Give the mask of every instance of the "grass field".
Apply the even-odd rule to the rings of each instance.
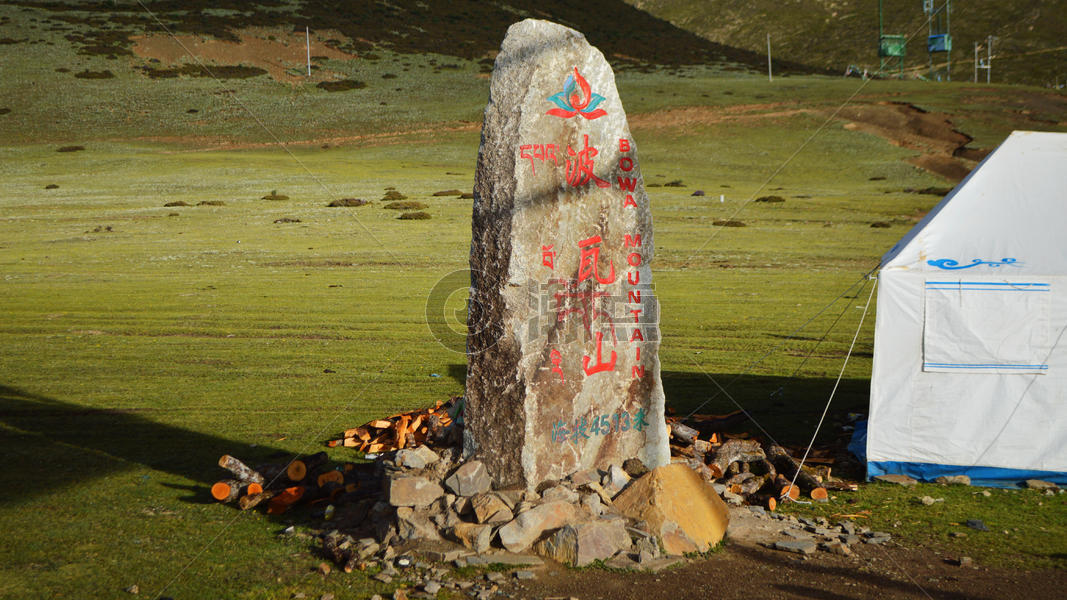
[[[473,60],[434,74],[429,55],[389,55],[369,65],[333,65],[376,83],[388,71],[390,86],[335,93],[267,80],[148,79],[101,57],[73,57],[54,46],[38,45],[0,55],[0,67],[12,83],[0,92],[0,184],[0,451],[9,465],[0,475],[0,526],[9,538],[0,550],[0,597],[124,598],[127,585],[177,598],[288,598],[291,592],[369,595],[391,589],[360,574],[324,578],[315,573],[311,539],[274,534],[305,514],[271,518],[209,503],[206,489],[220,474],[214,463],[223,452],[250,459],[312,451],[343,428],[462,393],[465,357],[436,344],[423,318],[427,294],[437,280],[468,265],[470,201],[431,195],[438,190],[470,190],[487,85]],[[729,412],[736,406],[716,391],[718,381],[780,441],[805,443],[834,382],[871,287],[862,277],[939,197],[903,191],[951,184],[902,161],[915,153],[825,118],[856,90],[856,102],[901,101],[952,114],[955,125],[975,138],[974,146],[992,148],[1014,128],[1064,129],[1063,98],[1030,88],[947,86],[796,77],[768,83],[754,76],[728,76],[710,67],[621,72],[618,90],[630,114],[656,226],[655,286],[662,306],[662,360],[668,405],[677,411]],[[896,529],[903,544],[947,544],[989,564],[1064,569],[1067,506],[1023,491],[985,496],[931,486],[904,493],[871,486],[847,510],[871,510],[871,523]],[[866,407],[874,319],[868,315],[821,441],[835,439],[845,414]],[[1001,538],[948,538],[949,522],[978,517],[1018,532]],[[430,221],[403,221],[380,200],[389,186],[429,206]],[[746,106],[744,119],[688,121],[670,110],[683,107],[711,116]],[[933,521],[910,504],[910,495],[948,496]],[[115,79],[81,80],[56,70],[114,68]],[[327,208],[329,201],[354,197],[373,201],[357,208]],[[741,219],[747,227],[715,227],[714,220]],[[785,203],[748,203],[773,193]],[[786,106],[805,112],[766,116]],[[66,145],[84,145],[84,151],[56,152]],[[840,513],[844,498],[825,509]],[[264,200],[274,190],[288,200]],[[285,150],[274,139],[296,142]]]

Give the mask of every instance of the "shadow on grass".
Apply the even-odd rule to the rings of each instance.
[[[209,484],[223,477],[224,472],[215,466],[220,456],[241,449],[241,459],[254,464],[271,456],[290,458],[290,454],[271,447],[248,448],[247,444],[155,422],[131,410],[93,409],[34,394],[0,383],[0,455],[4,456],[6,465],[0,472],[0,503],[22,500],[92,479],[128,470],[138,465],[184,477],[198,483]],[[193,494],[182,499],[193,502],[205,501],[208,497],[208,487],[182,486]]]
[[[684,417],[695,411],[699,414],[727,414],[742,408],[779,442],[789,444],[805,444],[809,441],[834,386],[835,378],[829,377],[807,378],[792,378],[783,376],[751,375],[673,371],[663,371],[661,375],[668,411],[679,417]],[[835,395],[818,441],[824,443],[840,436],[840,424],[848,412],[866,412],[869,399],[869,379],[843,379]],[[739,430],[761,435],[758,427],[748,420],[737,426]]]

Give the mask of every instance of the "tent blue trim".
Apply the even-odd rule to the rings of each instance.
[[[921,481],[932,481],[941,476],[952,475],[967,475],[971,480],[972,485],[991,487],[1014,488],[1026,479],[1037,479],[1051,482],[1063,487],[1067,487],[1067,472],[1061,472],[1023,469],[1012,469],[978,466],[965,466],[910,462],[886,461],[867,462],[867,478],[885,474],[904,474]]]

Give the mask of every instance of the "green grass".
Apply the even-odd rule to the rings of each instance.
[[[0,450],[11,465],[0,474],[0,526],[9,536],[0,553],[0,597],[125,597],[126,585],[178,597],[277,598],[296,592],[370,595],[391,590],[362,574],[319,576],[310,540],[274,535],[287,524],[307,522],[303,513],[271,518],[209,503],[206,488],[223,474],[213,465],[224,452],[252,461],[314,450],[343,428],[462,393],[466,358],[434,342],[423,316],[427,293],[440,278],[468,266],[471,202],[432,194],[445,189],[471,190],[487,84],[474,61],[433,74],[430,55],[381,54],[375,64],[330,66],[374,85],[337,94],[258,78],[216,82],[202,78],[150,80],[109,59],[73,55],[68,48],[38,44],[0,55],[6,83],[0,97],[0,163]],[[853,290],[791,339],[795,329],[852,286],[937,198],[901,192],[946,183],[903,162],[912,153],[832,123],[811,139],[831,110],[857,90],[860,82],[814,77],[764,81],[707,67],[622,71],[617,81],[629,114],[649,117],[651,125],[633,130],[646,184],[682,181],[685,187],[649,187],[656,230],[655,287],[662,306],[662,366],[668,404],[677,411],[729,412],[736,406],[715,390],[722,383],[777,439],[805,442],[837,375],[870,288]],[[997,565],[1063,568],[1064,506],[1050,501],[1037,511],[1026,492],[977,496],[952,489],[943,506],[912,508],[905,492],[875,487],[812,510],[839,512],[869,508],[908,543],[932,543]],[[861,92],[860,101],[905,101],[952,113],[983,148],[1039,117],[1065,122],[1056,105],[1033,89],[871,81]],[[694,126],[663,123],[665,109],[697,106],[713,111],[746,104],[793,104],[816,112],[777,118]],[[835,422],[866,405],[874,323],[868,316],[830,417]],[[944,520],[966,516],[1021,532],[948,539]],[[391,187],[427,207],[431,221],[400,220],[378,200]],[[54,71],[58,66],[115,72],[114,80],[85,80]],[[326,207],[342,196],[375,200],[358,210]],[[1022,562],[1002,557],[1032,539]],[[781,204],[746,203],[768,193],[787,199]],[[714,228],[714,220],[743,220],[745,228]],[[771,180],[767,177],[805,143],[805,149]],[[303,142],[284,151],[275,137]],[[891,222],[889,229],[871,229],[872,221]],[[274,190],[288,200],[262,200]],[[55,152],[76,143],[86,151]]]

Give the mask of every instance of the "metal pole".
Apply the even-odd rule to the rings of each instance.
[[[987,38],[988,47],[987,48],[987,63],[986,67],[987,71],[987,84],[991,83],[992,58],[992,54],[993,36],[989,35]]]
[[[772,70],[771,47],[770,36],[768,32],[767,37],[767,54],[768,74],[768,78],[769,82],[773,82]]]
[[[310,78],[311,75],[311,67],[310,44],[310,39],[309,28],[310,27],[306,26],[306,32],[307,54],[307,73]]]
[[[978,69],[978,56],[979,46],[976,41],[974,44],[974,83],[977,83]]]
[[[951,26],[950,22],[951,6],[951,0],[946,0],[945,6],[946,14],[946,35],[948,35],[947,41],[951,44]],[[947,81],[951,82],[951,46],[950,44],[946,51],[946,73]]]

